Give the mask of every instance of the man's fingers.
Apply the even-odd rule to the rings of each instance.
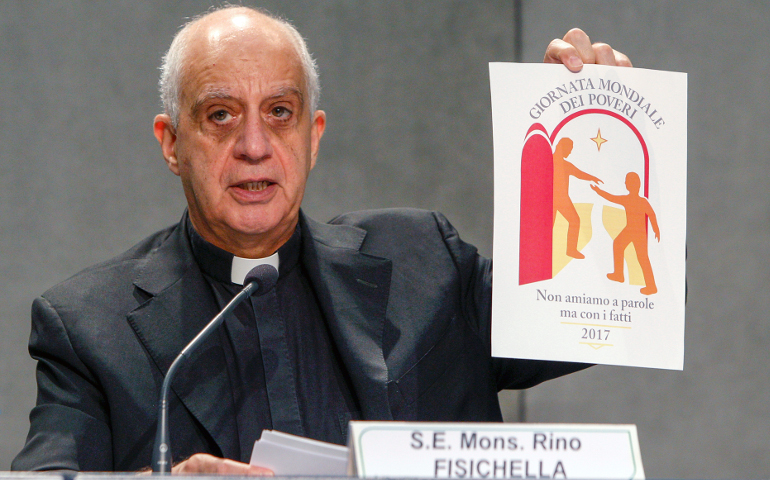
[[[594,43],[592,47],[594,51],[596,64],[616,66],[632,67],[631,62],[625,54],[613,49],[610,45],[603,43]]]
[[[549,44],[544,57],[544,63],[564,64],[571,72],[577,72],[582,69],[583,63],[576,48],[570,44],[560,39],[555,39]]]
[[[572,28],[561,40],[557,39],[553,40],[547,48],[544,60],[545,63],[563,63],[570,71],[577,72],[582,69],[583,64],[591,64],[596,62],[596,54],[587,34],[578,28]]]
[[[594,50],[589,37],[585,32],[578,28],[573,28],[567,32],[563,38],[563,41],[572,45],[576,50],[584,64],[591,64],[596,63],[596,58]]]
[[[274,472],[270,469],[253,465],[249,465],[248,475],[253,476],[274,476]]]
[[[272,476],[273,472],[268,469],[239,462],[233,460],[220,458],[207,454],[196,454],[172,468],[172,473],[177,474],[190,474],[201,473],[221,475],[235,475],[266,476]]]
[[[616,61],[615,52],[608,44],[604,43],[594,43],[592,47],[594,53],[595,63],[603,65],[616,66]]]
[[[616,64],[619,66],[628,67],[633,67],[633,66],[629,58],[624,54],[623,53],[616,50],[613,50],[615,57]]]
[[[555,39],[548,45],[544,58],[544,63],[562,63],[572,72],[579,72],[585,64],[596,64],[632,67],[631,63],[627,56],[621,52],[615,50],[606,43],[596,43],[592,44],[587,34],[578,28],[573,28],[561,39]]]

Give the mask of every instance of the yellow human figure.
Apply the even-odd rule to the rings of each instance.
[[[642,270],[645,283],[644,287],[640,290],[642,294],[649,295],[658,292],[649,258],[646,226],[648,217],[656,238],[660,242],[660,234],[656,216],[648,200],[639,195],[641,184],[639,176],[634,172],[630,172],[626,175],[625,184],[629,195],[612,195],[594,185],[590,186],[596,193],[611,202],[619,204],[625,208],[626,218],[626,225],[613,241],[614,272],[607,274],[608,279],[619,282],[624,282],[624,274],[623,263],[625,250],[629,244],[633,244],[639,264]]]
[[[557,143],[553,156],[553,223],[555,224],[557,212],[561,213],[568,223],[567,243],[566,254],[574,259],[582,259],[586,257],[577,249],[580,226],[580,218],[569,195],[569,177],[573,176],[579,179],[593,182],[598,184],[603,182],[594,176],[582,171],[566,160],[573,150],[573,142],[570,138],[564,137]]]

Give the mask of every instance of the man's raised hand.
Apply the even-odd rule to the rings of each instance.
[[[631,62],[625,54],[613,49],[610,45],[603,43],[591,43],[590,39],[587,34],[578,28],[573,28],[561,39],[554,39],[547,47],[543,62],[548,63],[563,63],[571,72],[577,72],[581,70],[584,64],[595,64],[632,67]]]

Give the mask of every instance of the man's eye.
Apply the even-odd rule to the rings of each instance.
[[[271,114],[274,117],[284,119],[290,117],[291,113],[291,111],[286,108],[281,106],[277,106],[272,109]]]
[[[211,114],[210,117],[213,121],[221,123],[224,122],[228,121],[231,117],[230,113],[224,110],[219,110]]]

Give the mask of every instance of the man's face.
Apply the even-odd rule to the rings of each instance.
[[[324,112],[310,113],[303,71],[294,47],[283,30],[248,27],[251,17],[229,18],[193,37],[188,50],[180,104],[179,124],[171,135],[163,124],[160,139],[170,170],[181,177],[193,224],[198,232],[210,242],[239,256],[268,256],[290,237],[296,225],[308,175],[315,163],[319,141],[325,125]],[[160,127],[156,118],[156,137]]]

